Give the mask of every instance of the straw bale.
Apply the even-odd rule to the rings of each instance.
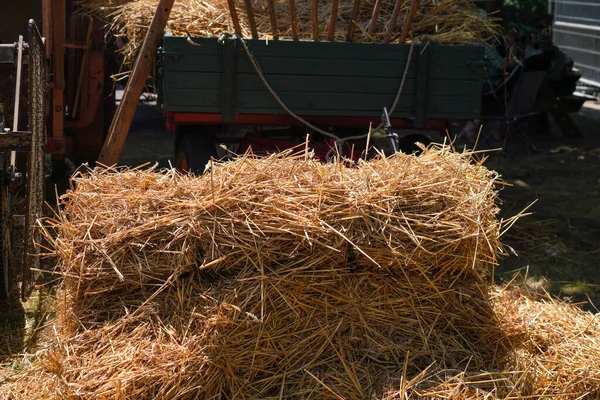
[[[321,164],[303,155],[282,154],[259,159],[246,154],[233,162],[215,165],[202,177],[184,176],[172,171],[98,169],[76,176],[73,189],[62,198],[63,208],[47,229],[63,277],[62,304],[54,326],[55,340],[28,372],[0,389],[0,399],[35,398],[116,399],[186,398],[335,399],[463,399],[545,397],[571,399],[598,398],[599,372],[598,320],[573,306],[515,291],[490,289],[486,277],[500,250],[495,183],[499,177],[466,155],[432,147],[418,157],[399,154],[364,162],[352,169],[341,163]]]
[[[97,315],[107,309],[102,294],[112,291],[155,288],[171,276],[198,269],[216,273],[240,274],[247,270],[265,272],[264,267],[275,273],[297,269],[369,266],[384,270],[400,268],[402,273],[427,274],[435,287],[444,279],[455,280],[464,277],[479,283],[487,272],[487,266],[495,263],[499,247],[494,185],[495,175],[481,165],[467,162],[464,156],[446,150],[427,152],[418,158],[401,154],[368,162],[360,168],[348,168],[340,164],[322,164],[315,160],[277,155],[262,159],[245,157],[235,162],[215,166],[212,173],[201,177],[183,176],[172,171],[164,174],[136,170],[117,172],[97,169],[90,175],[81,175],[73,180],[77,188],[63,197],[64,210],[57,221],[58,235],[52,240],[66,278],[67,292],[74,300],[88,302],[83,309]]]
[[[411,39],[426,36],[428,41],[450,44],[466,44],[488,42],[498,36],[500,29],[493,16],[487,16],[480,13],[473,0],[421,0],[410,31]],[[80,2],[84,11],[95,14],[107,21],[115,35],[125,37],[130,41],[123,51],[129,61],[142,42],[156,7],[157,0],[86,0]],[[227,0],[177,0],[174,5],[167,26],[169,33],[179,36],[217,37],[223,33],[234,33]],[[373,37],[367,34],[371,21],[375,0],[367,0],[361,2],[353,41],[366,41],[383,42],[396,1],[392,0],[383,0],[380,14]],[[253,7],[260,39],[268,39],[273,38],[267,0],[253,0]],[[310,40],[312,36],[311,1],[301,0],[296,2],[298,19],[297,23],[300,40]],[[275,5],[279,38],[291,39],[291,24],[288,0],[275,0]],[[354,1],[340,0],[334,41],[345,41]],[[325,41],[331,10],[331,0],[319,1],[319,38]],[[404,1],[390,42],[394,43],[398,41],[411,6],[411,1]],[[237,0],[235,4],[240,20],[243,36],[247,38],[251,37],[249,24],[246,15],[244,2]]]

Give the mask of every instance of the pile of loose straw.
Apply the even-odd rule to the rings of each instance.
[[[500,29],[493,17],[486,16],[479,11],[472,0],[422,0],[410,29],[410,38],[418,38],[426,35],[428,41],[450,44],[464,44],[488,42],[498,36]],[[129,44],[122,50],[129,60],[142,41],[156,8],[157,0],[86,0],[79,2],[83,10],[98,16],[106,21],[115,35],[128,38]],[[174,5],[167,26],[167,31],[179,36],[217,37],[223,33],[234,33],[227,0],[177,0]],[[372,19],[375,0],[363,0],[360,5],[353,40],[382,42],[391,22],[396,0],[383,0],[379,16],[373,23]],[[312,39],[311,0],[296,0],[298,32],[300,39]],[[273,38],[267,0],[252,0],[259,38]],[[340,0],[335,27],[334,41],[345,41],[352,14],[353,0]],[[288,0],[274,0],[277,19],[277,30],[279,38],[291,38],[291,24]],[[332,1],[318,1],[319,40],[326,40]],[[391,43],[397,42],[410,10],[411,1],[404,1],[392,30]],[[235,4],[244,37],[250,37],[250,29],[243,0],[236,0]],[[376,24],[372,35],[368,34],[372,24]]]
[[[23,376],[0,389],[0,399],[42,398],[297,399],[516,398],[541,396],[570,399],[599,396],[600,378],[600,323],[591,315],[562,304],[538,301],[513,291],[499,291],[489,287],[486,278],[500,250],[495,184],[499,177],[466,154],[455,154],[444,148],[427,150],[420,156],[398,155],[372,160],[351,169],[339,163],[323,164],[304,156],[275,155],[259,159],[246,155],[233,162],[214,165],[210,173],[200,177],[140,170],[96,170],[75,178],[75,188],[63,197],[63,209],[47,230],[64,280],[61,310],[55,324],[55,342]]]

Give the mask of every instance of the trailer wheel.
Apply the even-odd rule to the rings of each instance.
[[[216,150],[211,136],[205,135],[198,133],[189,133],[182,136],[178,142],[176,149],[175,160],[175,167],[181,172],[188,173],[192,173],[200,175],[205,172],[207,164],[212,157],[217,158]]]

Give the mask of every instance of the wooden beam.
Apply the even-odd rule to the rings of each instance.
[[[334,40],[335,32],[335,28],[338,11],[339,5],[339,0],[333,0],[332,3],[331,13],[330,15],[328,31],[327,38],[328,41],[332,41]]]
[[[407,38],[414,19],[417,10],[419,6],[419,0],[412,0],[412,3],[410,11],[406,22],[403,28],[402,34],[400,40],[401,44],[405,43]]]
[[[256,22],[251,0],[244,0],[245,5],[247,13],[248,21],[250,26],[252,38],[254,39],[258,39],[258,34]]]
[[[347,34],[346,41],[350,42],[352,41],[356,23],[358,16],[361,0],[354,0],[353,8],[349,25]]]
[[[369,37],[366,39],[370,41],[374,34],[376,29],[378,20],[380,13],[383,1],[384,0],[376,0],[375,6],[374,7],[370,24],[368,32]]]
[[[385,43],[389,43],[390,40],[393,33],[393,30],[395,27],[398,17],[400,11],[403,3],[403,0],[397,0],[394,8],[390,22],[387,29],[384,41]]]
[[[318,0],[311,0],[312,22],[312,40],[317,41],[319,40],[319,35],[318,4]]]
[[[141,95],[156,53],[157,47],[161,39],[174,2],[174,0],[159,0],[157,8],[133,68],[122,98],[110,127],[107,139],[104,144],[99,157],[99,162],[110,166],[115,165],[118,161],[130,127]]]
[[[295,0],[289,0],[290,15],[291,25],[291,32],[293,40],[299,40],[299,37],[297,29],[297,18]]]
[[[227,0],[230,13],[230,14],[234,28],[234,30],[238,35],[242,36],[242,32],[237,13],[235,6],[234,0]]]
[[[278,39],[279,37],[277,27],[277,18],[274,0],[268,0],[269,11],[270,21],[272,31],[273,39]]]

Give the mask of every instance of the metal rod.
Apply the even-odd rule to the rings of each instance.
[[[234,27],[234,31],[241,36],[242,32],[239,20],[235,6],[234,0],[227,0],[231,18]]]
[[[251,31],[252,38],[254,39],[258,39],[258,34],[255,17],[254,14],[251,0],[244,0],[245,5],[249,23]]]
[[[20,35],[18,41],[17,64],[16,78],[15,99],[12,131],[18,131],[19,127],[20,100],[21,92],[22,71],[23,49],[23,37],[24,36]],[[11,177],[14,172],[16,162],[16,151],[10,151],[10,161]]]
[[[358,16],[360,5],[361,0],[354,0],[353,10],[352,11],[351,18],[346,38],[346,41],[351,42],[353,38],[353,34],[355,29],[356,21],[356,20]]]
[[[277,25],[277,17],[276,13],[274,0],[268,0],[269,11],[271,28],[272,30],[273,39],[277,40],[279,38],[278,34]]]
[[[328,31],[327,35],[327,39],[328,41],[332,41],[334,40],[335,32],[335,28],[337,17],[339,5],[339,0],[333,0],[332,3],[331,13],[330,15]]]
[[[319,40],[319,31],[318,10],[318,0],[313,0],[311,1],[312,21],[312,39],[316,41]]]
[[[375,6],[374,7],[370,24],[368,32],[369,37],[366,39],[370,41],[370,38],[374,35],[381,9],[383,1],[384,0],[376,0]]]
[[[18,131],[19,127],[20,100],[21,85],[22,75],[22,67],[23,45],[23,37],[21,34],[18,39],[17,58],[16,82],[15,89],[15,100],[14,109],[12,131]]]
[[[405,43],[407,38],[419,5],[419,0],[412,0],[412,3],[410,11],[406,22],[403,28],[402,35],[401,33],[400,43]]]
[[[390,22],[390,23],[386,32],[384,42],[388,44],[390,40],[393,33],[393,30],[396,24],[398,17],[403,1],[404,0],[396,0],[396,2]]]
[[[291,25],[291,32],[293,40],[299,40],[299,38],[297,28],[297,16],[296,11],[295,0],[289,0],[290,13]]]

